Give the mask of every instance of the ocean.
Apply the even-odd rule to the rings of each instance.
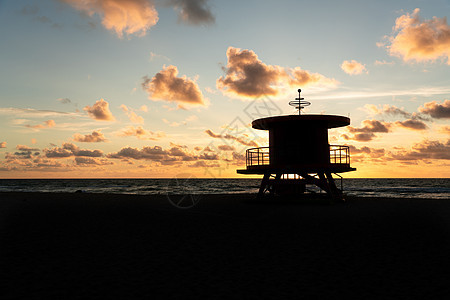
[[[218,194],[257,193],[261,179],[218,179],[177,178],[173,179],[0,179],[0,192],[14,191],[19,192],[75,192],[100,193],[137,194],[141,195],[162,194]],[[344,194],[351,196],[368,197],[424,198],[435,199],[450,199],[450,179],[441,178],[435,179],[419,179],[343,179],[343,186]],[[308,186],[309,190],[319,191],[313,186]],[[340,186],[339,179],[336,184]]]

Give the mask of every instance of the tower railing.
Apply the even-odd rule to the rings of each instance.
[[[259,166],[270,165],[270,147],[260,147],[254,148],[247,149],[246,154],[246,167],[253,166]],[[349,146],[339,145],[329,145],[330,155],[330,159],[329,163],[332,165],[350,165],[350,155]]]
[[[333,164],[350,164],[350,155],[349,146],[339,145],[329,145],[330,149],[330,163]]]
[[[270,163],[270,158],[269,153],[270,147],[260,147],[256,148],[251,148],[246,150],[246,166],[252,166],[269,165]]]

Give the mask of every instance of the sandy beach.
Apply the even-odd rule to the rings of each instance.
[[[92,299],[97,298],[146,299],[153,296],[168,298],[248,298],[252,299],[297,297],[334,298],[349,297],[390,299],[429,298],[447,298],[450,294],[450,201],[418,199],[350,198],[345,203],[331,205],[327,202],[255,201],[253,195],[212,195],[202,196],[198,205],[190,209],[179,209],[170,204],[166,196],[149,196],[73,193],[0,193],[0,299],[45,299],[53,296],[62,299]]]

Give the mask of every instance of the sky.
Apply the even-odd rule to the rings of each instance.
[[[288,103],[298,96],[297,89],[302,88],[302,96],[312,104],[303,113],[349,116],[351,120],[350,126],[329,130],[329,144],[350,146],[351,164],[357,171],[343,174],[349,178],[450,178],[450,26],[447,19],[450,12],[450,0],[315,1],[121,0],[0,0],[0,178],[153,178],[196,177],[201,178],[242,177],[235,170],[245,168],[245,149],[268,146],[268,132],[251,129],[251,122],[257,118],[297,113]]]

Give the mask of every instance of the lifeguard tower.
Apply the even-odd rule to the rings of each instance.
[[[349,172],[357,169],[350,167],[350,155],[348,146],[338,145],[330,145],[328,141],[328,129],[346,126],[350,124],[350,119],[344,116],[330,115],[301,114],[301,110],[310,103],[301,98],[301,89],[298,89],[299,97],[288,103],[298,109],[298,115],[288,115],[269,117],[259,119],[252,121],[252,129],[269,130],[269,147],[263,147],[247,149],[246,154],[246,169],[236,170],[240,174],[261,174],[263,177],[258,194],[259,199],[266,193],[273,195],[300,195],[307,193],[306,184],[315,185],[325,192],[332,200],[343,200],[342,189],[342,177],[337,173]],[[341,180],[340,190],[336,185],[332,174],[336,174]]]

